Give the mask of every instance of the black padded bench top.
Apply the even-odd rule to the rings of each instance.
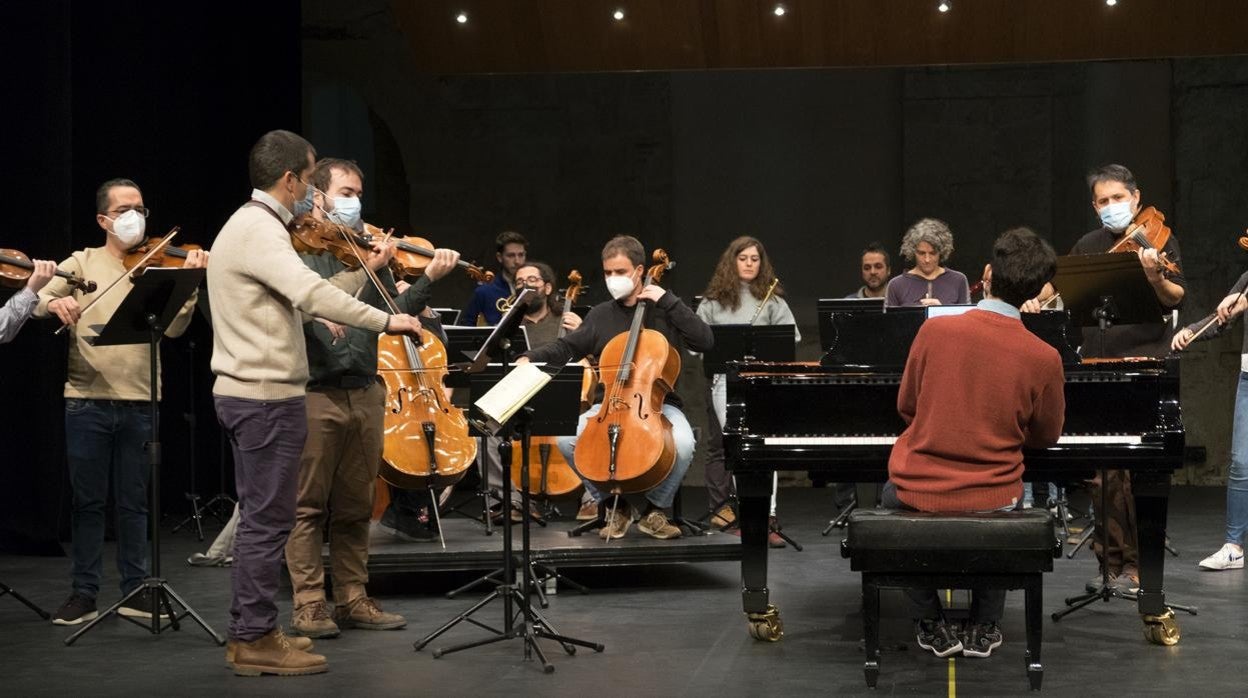
[[[846,539],[842,543],[842,556],[851,558],[851,569],[858,571],[885,571],[912,572],[1009,573],[1051,571],[1053,557],[1060,553],[1052,515],[1045,509],[987,513],[933,513],[878,509],[858,509],[849,516]]]

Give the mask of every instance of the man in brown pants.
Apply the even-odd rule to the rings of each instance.
[[[381,630],[404,628],[406,621],[402,616],[384,611],[366,592],[369,533],[375,482],[383,452],[385,393],[377,376],[377,333],[304,316],[310,380],[307,386],[308,433],[299,468],[296,519],[286,546],[286,561],[294,592],[292,630],[309,638],[337,637],[342,627]],[[310,183],[321,193],[314,194],[311,216],[362,232],[359,199],[363,192],[363,173],[353,161],[328,158],[318,161]],[[425,313],[421,324],[435,323],[427,306],[430,285],[455,267],[459,254],[450,250],[437,250],[424,275],[400,295],[389,270],[382,264],[377,275],[403,313]],[[376,308],[386,307],[378,290],[331,255],[302,255],[304,263],[322,277]],[[322,547],[324,531],[328,524],[335,607],[331,610],[326,600]]]

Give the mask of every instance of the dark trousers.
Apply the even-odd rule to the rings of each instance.
[[[1110,574],[1116,576],[1125,570],[1138,575],[1138,543],[1134,503],[1129,470],[1106,470],[1105,475],[1105,506],[1103,512],[1097,511],[1093,521],[1103,521],[1105,530],[1095,529],[1092,547],[1101,564],[1107,567]],[[1102,506],[1101,480],[1099,473],[1090,483],[1089,491],[1093,508],[1099,510]]]
[[[66,399],[65,424],[67,459],[73,495],[71,522],[72,538],[72,585],[75,592],[94,598],[98,595],[103,564],[102,559],[105,530],[105,511],[111,471],[116,513],[117,563],[122,594],[128,593],[140,584],[148,572],[148,495],[149,469],[143,446],[150,439],[151,417],[149,402]]]
[[[735,487],[732,477],[726,469],[723,445],[723,432],[714,408],[709,380],[705,394],[707,429],[705,441],[707,449],[707,457],[704,476],[707,490],[709,510],[716,511],[735,495]]]
[[[969,619],[973,623],[998,623],[1003,615],[1006,596],[1006,589],[972,589]],[[912,617],[916,620],[934,620],[942,617],[942,608],[937,591],[932,589],[909,588],[904,591],[910,602]],[[885,508],[914,511],[914,509],[903,503],[897,497],[895,485],[889,480],[883,487],[881,497],[881,505]]]
[[[305,397],[276,401],[261,401],[217,396],[215,400],[217,416],[232,447],[240,515],[236,536],[232,569],[232,597],[229,632],[231,638],[245,642],[254,641],[274,629],[277,624],[276,596],[278,591],[283,552],[295,519],[299,465],[307,434],[307,418]]]

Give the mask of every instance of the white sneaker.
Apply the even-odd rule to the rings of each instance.
[[[1215,553],[1207,557],[1199,563],[1199,567],[1204,569],[1211,570],[1243,569],[1244,565],[1244,556],[1241,549],[1238,553],[1235,547],[1228,543],[1226,543]]]

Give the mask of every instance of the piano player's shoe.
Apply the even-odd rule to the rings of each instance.
[[[994,649],[1002,644],[1003,638],[999,628],[996,623],[979,623],[970,626],[962,648],[963,656],[970,657],[989,657]]]
[[[1103,583],[1113,589],[1117,576],[1111,573],[1105,579],[1099,571],[1097,575],[1088,580],[1085,584],[1085,590],[1089,593],[1094,593],[1099,591]]]
[[[1131,569],[1124,569],[1123,572],[1116,576],[1111,583],[1111,586],[1118,592],[1122,594],[1137,594],[1139,591],[1139,586],[1138,571]]]
[[[942,619],[924,619],[916,623],[916,631],[917,641],[920,647],[930,651],[938,657],[943,658],[963,651],[964,647],[955,630]]]
[[[710,524],[718,530],[725,530],[736,521],[736,516],[731,504],[723,504],[710,516]]]
[[[1244,556],[1242,548],[1238,548],[1230,543],[1226,543],[1218,551],[1202,560],[1199,564],[1200,569],[1214,570],[1242,569],[1244,565]]]

